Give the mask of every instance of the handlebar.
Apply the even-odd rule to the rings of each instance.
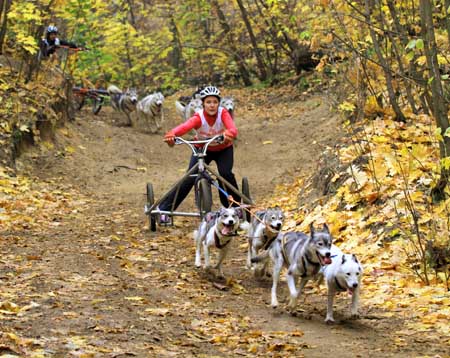
[[[221,134],[213,137],[202,140],[186,140],[181,137],[175,137],[175,145],[180,145],[184,144],[188,145],[191,149],[194,155],[198,155],[200,153],[197,147],[194,146],[197,144],[204,144],[201,154],[206,154],[207,149],[210,144],[215,143],[222,143],[224,140],[224,136],[225,135]]]

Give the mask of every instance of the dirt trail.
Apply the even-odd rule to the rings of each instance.
[[[361,320],[348,321],[347,299],[341,298],[338,303],[338,318],[341,323],[332,327],[324,325],[325,297],[317,294],[312,286],[307,290],[305,302],[300,302],[298,317],[291,316],[282,309],[272,310],[269,305],[270,281],[257,282],[244,267],[246,249],[243,241],[233,243],[234,254],[225,264],[225,274],[233,278],[227,287],[215,284],[215,280],[194,267],[191,233],[196,224],[194,219],[177,219],[175,227],[161,229],[155,234],[149,232],[143,212],[145,185],[148,181],[153,183],[158,197],[185,171],[189,155],[187,148],[178,147],[171,149],[162,143],[161,135],[149,135],[135,128],[119,127],[120,116],[105,107],[98,117],[90,116],[82,117],[58,132],[55,149],[37,157],[30,153],[22,158],[21,167],[44,179],[55,178],[62,183],[70,183],[90,198],[85,206],[68,218],[58,218],[58,224],[45,235],[30,232],[23,235],[21,241],[10,238],[9,255],[41,255],[20,277],[31,282],[29,295],[34,295],[40,308],[35,317],[9,324],[33,337],[40,337],[48,357],[84,356],[89,357],[233,357],[262,355],[276,357],[298,356],[313,357],[412,357],[414,352],[429,352],[427,345],[399,350],[389,337],[389,329],[401,323],[393,320],[389,321],[363,304]],[[292,173],[307,173],[313,170],[324,145],[332,145],[340,134],[337,117],[332,115],[324,98],[317,97],[290,103],[282,98],[272,106],[267,101],[265,111],[255,109],[260,103],[238,106],[236,120],[240,133],[235,155],[235,173],[239,181],[243,175],[248,176],[254,199],[270,198],[275,184],[292,180]],[[166,101],[166,129],[176,123],[172,99]],[[284,119],[271,119],[270,114],[287,109],[292,113]],[[184,205],[189,208],[194,200],[189,197]],[[286,295],[286,288],[282,285],[281,294]]]

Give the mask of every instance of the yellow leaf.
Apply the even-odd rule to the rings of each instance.
[[[268,141],[263,141],[262,144],[265,145],[269,144],[273,144],[272,140],[266,140]]]
[[[125,297],[126,300],[133,301],[142,301],[145,299],[142,297],[137,296],[134,296],[130,297]]]

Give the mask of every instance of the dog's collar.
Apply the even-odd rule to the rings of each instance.
[[[336,276],[335,279],[335,283],[337,287],[340,291],[345,291],[347,290],[343,287],[342,286],[339,282]]]
[[[214,234],[215,246],[219,249],[221,249],[225,247],[231,242],[232,236],[237,236],[237,234],[235,233],[233,233],[230,235],[225,236],[230,238],[223,244],[220,241],[220,239],[216,229],[214,230]],[[223,234],[222,236],[224,236]]]

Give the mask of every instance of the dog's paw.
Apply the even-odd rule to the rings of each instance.
[[[331,325],[335,323],[334,319],[331,317],[326,317],[325,322],[326,324]]]
[[[297,301],[296,298],[290,297],[288,302],[287,307],[290,310],[294,310],[296,306]]]
[[[276,309],[278,306],[279,305],[277,301],[273,301],[271,304],[271,307],[274,309]]]
[[[357,313],[353,313],[350,315],[350,319],[355,320],[359,319],[360,317],[361,316]]]

